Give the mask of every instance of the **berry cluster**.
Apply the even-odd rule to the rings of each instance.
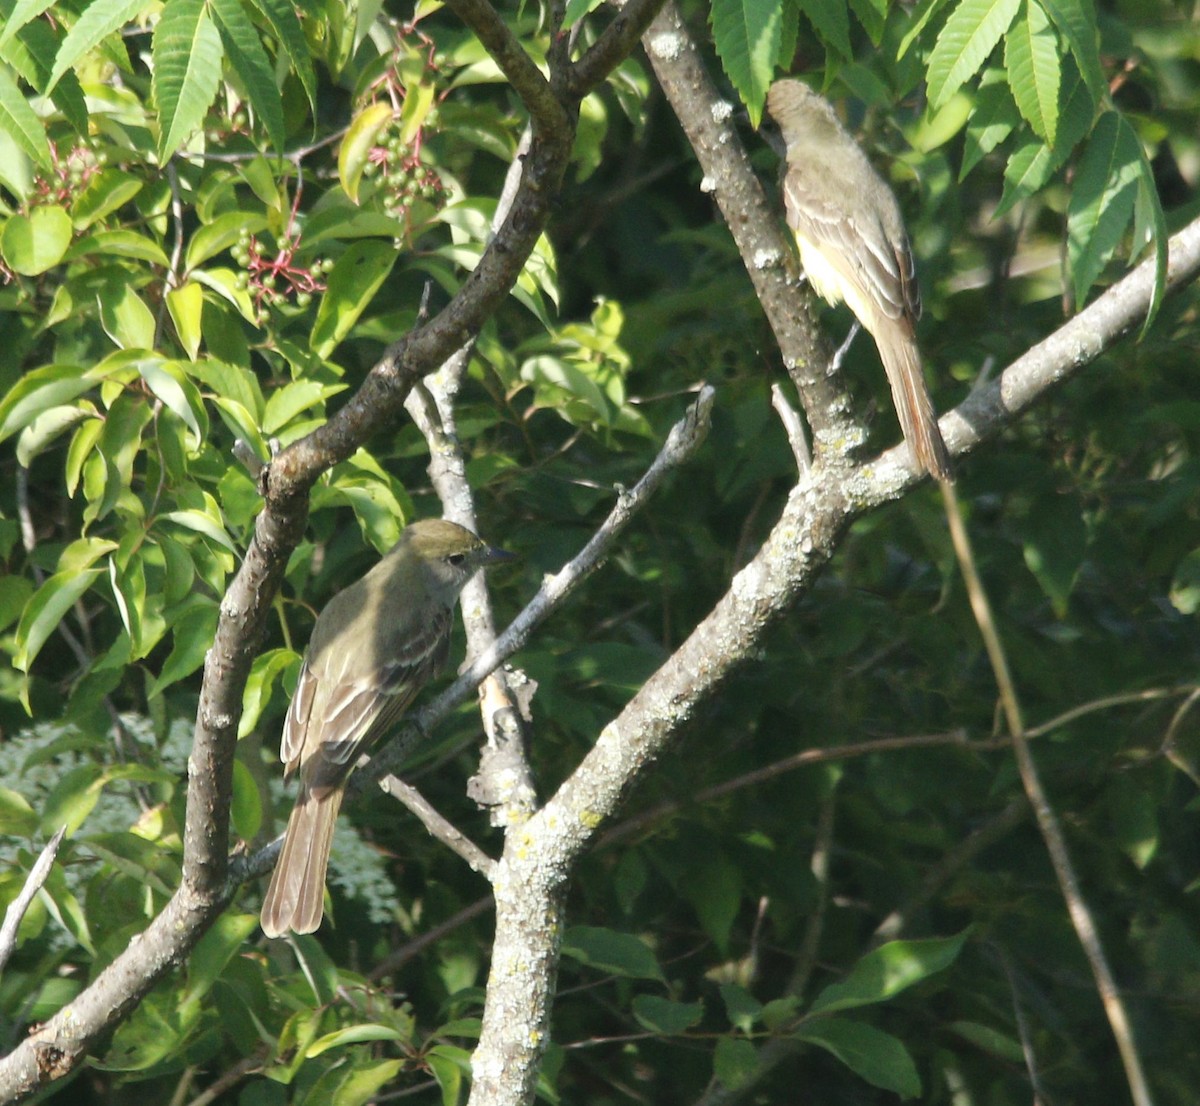
[[[300,308],[305,308],[311,303],[313,294],[327,289],[323,277],[331,271],[334,263],[330,258],[317,258],[305,264],[297,263],[296,258],[301,236],[292,228],[278,244],[273,258],[263,249],[256,236],[245,230],[240,231],[238,242],[231,248],[231,255],[242,270],[238,275],[238,287],[253,293],[255,307],[259,314],[260,322],[265,321],[265,307],[282,307],[290,301]]]
[[[51,141],[50,148],[52,167],[48,173],[36,176],[33,181],[34,205],[57,204],[68,204],[87,183],[105,164],[107,154],[99,146],[98,140],[89,139],[75,145],[64,155],[60,155],[57,145]]]
[[[402,141],[400,120],[396,117],[380,136],[380,141],[370,152],[363,174],[369,179],[377,179],[386,214],[403,221],[407,219],[412,205],[418,200],[428,202],[437,209],[445,204],[448,193],[438,173],[420,160],[419,147],[410,148]]]

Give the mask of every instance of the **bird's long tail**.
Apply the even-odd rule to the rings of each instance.
[[[302,934],[314,932],[320,925],[323,914],[325,879],[335,826],[344,791],[341,787],[323,790],[318,798],[306,786],[297,801],[289,820],[283,845],[266,894],[261,914],[261,927],[268,937],[278,937],[289,931]]]
[[[940,480],[953,481],[953,475],[949,454],[939,429],[936,415],[923,373],[919,352],[914,336],[902,320],[886,319],[877,327],[874,336],[891,388],[894,403],[904,435],[919,467]]]

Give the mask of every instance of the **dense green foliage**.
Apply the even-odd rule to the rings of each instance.
[[[496,65],[460,22],[436,6],[224,0],[43,4],[8,0],[0,33],[0,554],[1,898],[15,896],[43,839],[64,823],[69,837],[0,983],[2,1049],[75,996],[146,925],[177,885],[189,729],[219,605],[261,505],[253,478],[230,452],[239,437],[263,460],[325,419],[422,309],[442,305],[478,259],[526,118]],[[961,744],[999,734],[994,681],[955,567],[937,494],[928,487],[856,524],[819,584],[629,802],[628,814],[672,803],[634,833],[603,840],[575,877],[544,1094],[563,1103],[693,1102],[714,1076],[735,1089],[772,1036],[805,1044],[751,1093],[771,1102],[1030,1102],[1030,1064],[1047,1103],[1122,1101],[1124,1078],[1101,1005],[1033,821],[1003,814],[1022,792],[1007,748]],[[639,478],[701,380],[718,386],[713,432],[702,454],[640,517],[604,568],[515,660],[536,681],[532,757],[543,795],[564,780],[603,726],[711,607],[772,524],[796,472],[768,390],[786,377],[740,261],[700,184],[700,172],[643,63],[633,58],[583,104],[574,163],[555,218],[507,304],[478,336],[457,419],[484,535],[523,557],[491,578],[501,622],[590,536],[617,493]],[[1200,653],[1200,433],[1195,372],[1200,301],[1191,289],[1163,301],[1156,320],[959,467],[959,489],[1044,772],[1132,1016],[1159,1103],[1193,1103],[1198,1079],[1200,747],[1191,700]],[[728,75],[756,117],[774,69],[822,70],[901,196],[921,268],[924,348],[941,411],[1020,354],[1200,208],[1200,22],[1164,2],[1091,7],[1082,1],[897,5],[806,1],[689,10],[697,34],[710,25]],[[343,816],[333,862],[332,925],[290,946],[257,932],[258,887],[249,885],[181,970],[159,986],[56,1102],[86,1102],[183,1101],[233,1070],[221,1103],[354,1103],[425,1084],[416,1101],[460,1101],[487,972],[489,921],[483,910],[396,967],[388,955],[484,897],[487,886],[384,797],[368,797]],[[336,467],[314,489],[308,540],[297,550],[246,695],[232,823],[250,847],[270,839],[287,807],[275,757],[279,725],[316,609],[385,550],[408,518],[437,514],[422,435],[404,424]],[[500,838],[463,794],[475,760],[477,716],[465,709],[423,747],[408,777],[493,854]],[[947,741],[796,766],[706,799],[708,789],[807,751],[930,733]],[[847,359],[859,400],[887,395],[874,348],[860,338]],[[548,46],[536,5],[504,13],[535,58]],[[749,127],[743,136],[765,181],[774,181],[774,157]],[[878,925],[901,908],[900,943],[879,947]],[[895,440],[894,418],[881,403],[874,443]],[[728,34],[771,28],[743,57]],[[986,846],[955,851],[992,826]]]

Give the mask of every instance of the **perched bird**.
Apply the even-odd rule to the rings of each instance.
[[[919,467],[940,480],[952,480],[950,461],[923,374],[914,326],[922,311],[912,252],[895,196],[840,121],[829,103],[800,81],[778,80],[768,92],[767,108],[781,131],[786,150],[783,189],[787,221],[796,239],[805,274],[815,290],[832,305],[844,300],[862,325],[873,336],[886,372],[902,430]]]
[[[467,529],[446,520],[421,520],[408,525],[395,545],[366,575],[331,598],[316,621],[296,689],[285,720],[280,753],[286,777],[299,770],[299,793],[261,911],[261,927],[268,936],[315,931],[322,921],[325,877],[337,817],[348,778],[360,756],[394,725],[423,686],[443,668],[449,652],[453,610],[463,586],[480,568],[513,556],[488,545]]]

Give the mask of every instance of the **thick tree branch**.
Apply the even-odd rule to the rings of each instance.
[[[573,66],[568,77],[568,87],[576,98],[581,99],[603,81],[614,68],[629,55],[662,7],[665,0],[629,0],[617,6],[617,13],[593,44]]]
[[[818,463],[827,462],[865,440],[866,430],[853,419],[849,394],[829,372],[831,354],[812,309],[812,293],[800,287],[800,270],[795,248],[785,231],[779,202],[769,200],[752,168],[734,123],[734,107],[716,90],[675,0],[667,0],[642,40],[654,72],[686,134],[705,176],[701,187],[713,195],[729,229],[796,387],[812,430]]]
[[[226,904],[234,886],[227,876],[232,767],[243,690],[290,554],[302,535],[307,515],[307,492],[321,473],[348,456],[378,430],[394,422],[413,383],[460,349],[504,301],[548,220],[573,146],[575,107],[558,101],[527,55],[512,53],[515,41],[483,0],[453,0],[452,6],[489,47],[499,51],[497,61],[526,101],[535,134],[520,190],[504,223],[444,311],[391,346],[352,398],[325,425],[276,456],[261,481],[266,501],[241,567],[223,600],[214,643],[207,656],[189,772],[183,878],[180,888],[147,929],[70,1004],[0,1061],[0,1102],[14,1101],[71,1071],[98,1037],[116,1026],[151,987],[183,959]]]

